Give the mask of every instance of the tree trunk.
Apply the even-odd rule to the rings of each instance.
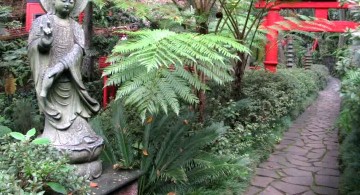
[[[88,51],[92,46],[92,42],[91,42],[93,35],[93,23],[92,19],[93,11],[93,3],[91,2],[89,2],[84,11],[85,15],[84,16],[83,26],[85,37],[85,51]],[[90,79],[91,78],[94,71],[94,63],[93,56],[86,54],[83,60],[82,71],[84,75],[87,79]]]
[[[199,99],[199,105],[198,109],[199,113],[199,122],[203,123],[205,120],[205,116],[206,98],[205,91],[203,90],[199,90],[197,93],[197,95]],[[198,32],[201,34],[207,34],[209,33],[209,29],[207,23],[205,22],[201,22],[198,27]],[[204,74],[203,72],[199,72],[198,75],[202,83],[206,83],[206,79]]]
[[[242,81],[244,76],[246,64],[246,55],[243,53],[238,52],[238,54],[237,54],[240,58],[241,59],[237,61],[235,66],[234,68],[235,78],[234,85],[232,93],[234,98],[238,99],[241,97],[242,85]]]

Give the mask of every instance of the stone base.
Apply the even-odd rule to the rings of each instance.
[[[83,176],[90,180],[92,180],[98,178],[102,173],[102,162],[101,160],[97,160],[91,162],[79,164],[73,164],[76,168],[75,174],[81,176]]]
[[[118,171],[114,170],[110,167],[106,167],[108,168],[105,168],[104,173],[98,178],[94,180],[93,181],[93,182],[98,184],[98,187],[94,188],[91,189],[91,193],[89,194],[104,195],[137,195],[138,182],[137,182],[142,173],[140,170],[129,170],[125,171],[125,170]]]

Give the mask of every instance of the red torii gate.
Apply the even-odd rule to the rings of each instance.
[[[293,30],[297,30],[311,32],[337,32],[341,33],[346,31],[348,28],[355,29],[359,24],[355,22],[347,21],[328,21],[328,9],[347,9],[353,5],[349,4],[342,4],[334,0],[320,1],[322,0],[314,1],[298,2],[280,1],[280,0],[273,2],[269,3],[263,0],[261,0],[256,4],[256,8],[269,9],[268,13],[262,25],[269,31],[267,35],[268,42],[265,48],[265,59],[264,63],[265,69],[272,72],[276,72],[276,68],[278,63],[278,31],[270,27],[282,21],[286,21],[290,24],[287,27],[278,25],[279,29],[286,31]],[[293,23],[283,17],[279,13],[281,9],[315,9],[315,20],[310,22],[308,21],[303,21],[298,24]],[[326,26],[326,28],[321,28],[320,25]]]

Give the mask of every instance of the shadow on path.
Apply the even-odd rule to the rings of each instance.
[[[284,135],[283,139],[266,161],[260,164],[256,170],[256,174],[252,180],[251,185],[245,194],[250,195],[254,194],[265,195],[300,194],[307,194],[305,195],[318,194],[334,195],[338,194],[339,176],[338,158],[339,152],[338,133],[334,126],[339,113],[341,101],[339,95],[340,81],[334,78],[330,78],[328,85],[324,90],[319,93],[319,96],[313,104],[305,110],[305,112],[296,119],[293,124]]]

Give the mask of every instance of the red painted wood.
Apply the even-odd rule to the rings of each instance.
[[[328,19],[328,9],[315,9],[315,17],[321,19],[319,18],[324,19]]]
[[[360,24],[354,22],[348,21],[328,21],[328,9],[347,9],[354,5],[350,4],[342,4],[334,0],[318,1],[295,2],[283,1],[278,1],[270,3],[266,3],[265,1],[261,0],[256,4],[256,8],[260,8],[261,9],[265,8],[269,10],[262,27],[268,31],[267,37],[268,41],[265,48],[265,62],[264,60],[265,69],[272,72],[276,72],[276,67],[278,63],[278,30],[283,30],[285,31],[294,30],[312,32],[336,32],[341,33],[345,32],[349,29],[353,29],[357,28]],[[311,22],[307,21],[303,21],[299,23],[294,23],[280,16],[278,12],[282,9],[315,9],[315,14],[316,20]],[[281,25],[279,22],[283,21],[287,23],[287,25]]]
[[[115,86],[106,86],[108,79],[107,75],[106,77],[105,75],[103,78],[103,106],[105,109],[111,99],[115,98],[116,88]],[[99,57],[98,64],[99,62],[99,67],[102,69],[107,67],[111,64],[107,62],[106,63],[107,57],[103,56],[101,57]]]
[[[329,2],[331,1],[321,2],[317,1],[317,2],[312,1],[302,2],[275,2],[267,3],[264,1],[259,1],[255,6],[256,8],[260,8],[279,9],[347,9],[354,5],[350,4],[347,3],[342,5],[340,2]]]
[[[27,3],[26,10],[26,22],[25,29],[28,33],[29,32],[32,24],[33,20],[35,20],[37,15],[41,15],[46,13],[45,12],[42,8],[40,4],[41,3]]]

